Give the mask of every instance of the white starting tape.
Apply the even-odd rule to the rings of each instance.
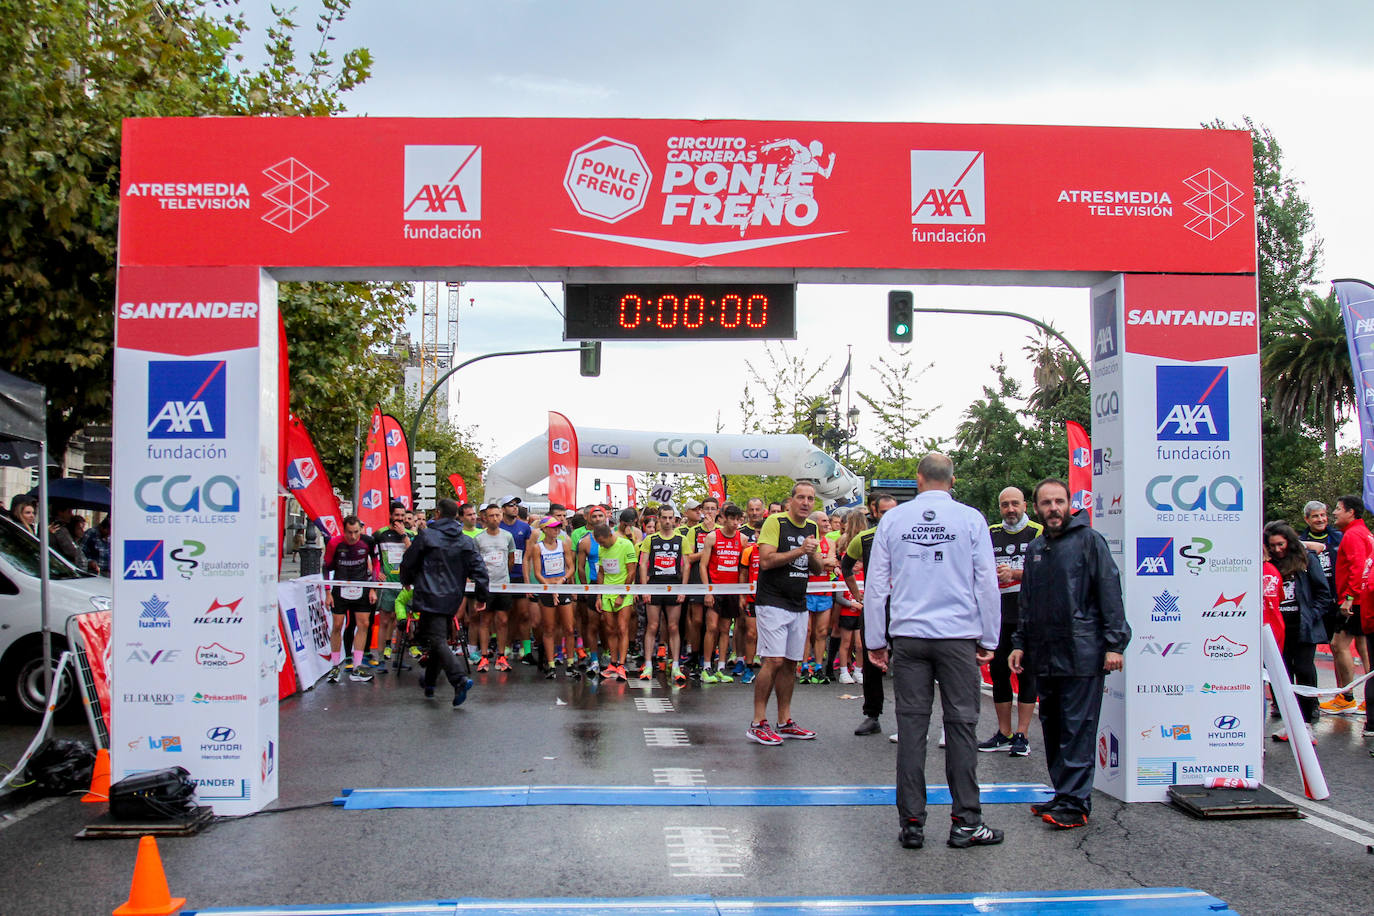
[[[755,586],[747,583],[721,584],[632,584],[612,585],[567,583],[558,585],[549,585],[533,583],[510,583],[489,586],[489,592],[496,594],[586,594],[677,595],[754,595]],[[295,579],[289,581],[320,587],[352,585],[378,589],[401,589],[400,582],[354,582],[323,579],[319,574]],[[824,594],[848,591],[843,579],[827,582],[808,583],[808,594]],[[466,590],[471,593],[474,589],[472,583],[468,583]]]

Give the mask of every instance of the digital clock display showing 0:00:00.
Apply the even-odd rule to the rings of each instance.
[[[670,340],[795,339],[795,284],[568,284],[565,289],[565,340],[616,339]]]

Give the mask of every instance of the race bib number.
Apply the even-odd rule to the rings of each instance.
[[[622,571],[621,561],[617,558],[610,557],[601,559],[601,565],[603,572],[609,575],[619,575]]]
[[[388,564],[393,567],[399,566],[405,551],[405,545],[399,542],[386,542],[381,545]]]
[[[565,570],[563,553],[559,553],[546,555],[545,564],[547,575],[554,576],[562,575]]]
[[[340,589],[340,597],[346,600],[357,600],[361,599],[364,589],[360,586],[345,586]]]
[[[674,571],[677,566],[676,560],[674,556],[663,554],[659,554],[655,556],[655,568],[665,572]]]
[[[506,552],[502,549],[498,547],[497,549],[489,549],[483,552],[483,558],[491,576],[499,576],[506,570]]]

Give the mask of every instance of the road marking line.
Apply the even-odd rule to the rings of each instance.
[[[716,827],[664,826],[664,834],[670,871],[673,877],[743,877],[740,845],[731,839],[727,829]]]
[[[673,787],[692,787],[707,785],[703,770],[696,768],[674,768],[653,768],[653,773],[655,784]]]
[[[1306,820],[1313,825],[1341,837],[1367,846],[1374,845],[1374,825],[1368,822],[1305,798],[1271,786],[1265,786],[1271,791],[1299,807],[1307,816]],[[1334,823],[1328,818],[1343,822],[1348,825],[1366,831],[1368,834],[1360,834]]]
[[[0,830],[10,827],[26,818],[58,803],[63,800],[63,796],[54,796],[31,803],[11,813],[0,815]]]
[[[671,700],[664,698],[651,698],[635,697],[634,702],[637,711],[653,714],[660,714],[674,712],[675,708]]]
[[[687,732],[680,728],[645,728],[644,733],[644,743],[649,747],[690,747],[692,743],[687,736]]]

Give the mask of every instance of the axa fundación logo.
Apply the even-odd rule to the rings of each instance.
[[[294,233],[325,211],[330,206],[318,196],[330,183],[293,157],[288,157],[262,171],[274,183],[262,196],[275,207],[261,218],[267,222],[288,233]]]
[[[1195,214],[1185,225],[1187,229],[1211,241],[1245,217],[1241,206],[1247,197],[1238,187],[1210,168],[1205,168],[1186,178],[1182,182],[1195,194],[1182,203]]]
[[[475,145],[407,145],[404,152],[403,216],[406,221],[454,222],[475,222],[481,220],[481,181],[482,147]],[[418,234],[413,237],[433,237],[422,230],[415,230]],[[436,237],[455,237],[450,230]],[[407,227],[407,236],[412,237],[411,227]],[[465,237],[481,237],[477,234]]]

